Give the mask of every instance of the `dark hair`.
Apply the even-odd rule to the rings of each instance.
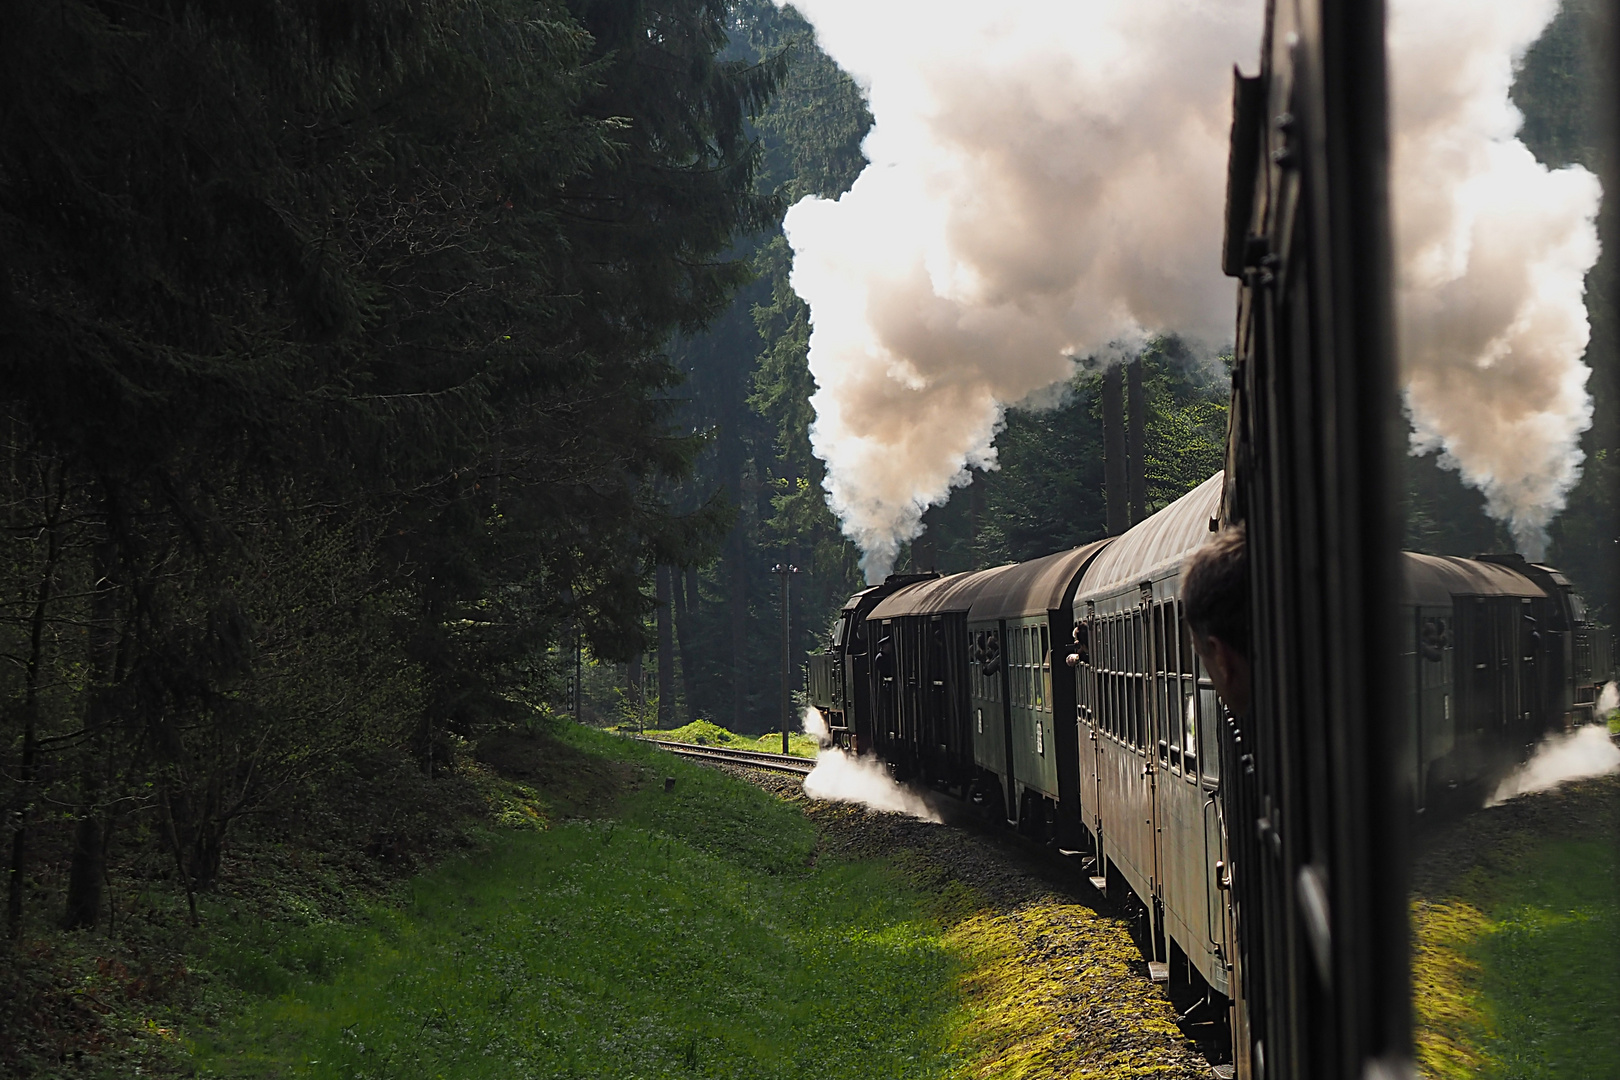
[[[1202,637],[1216,637],[1246,657],[1249,653],[1249,578],[1245,528],[1241,523],[1223,530],[1189,557],[1182,571],[1181,588],[1185,617],[1194,632]]]

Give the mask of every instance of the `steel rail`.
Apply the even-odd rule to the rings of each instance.
[[[759,751],[742,750],[642,737],[637,737],[642,741],[650,743],[678,755],[700,760],[706,760],[805,775],[812,771],[815,765],[814,760],[796,756]]]

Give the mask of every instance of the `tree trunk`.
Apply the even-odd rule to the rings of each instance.
[[[657,726],[662,729],[675,728],[675,667],[673,589],[674,567],[660,566],[656,569],[658,658],[657,667]]]
[[[682,692],[685,704],[685,719],[689,724],[697,719],[697,708],[693,685],[693,646],[695,642],[695,629],[693,625],[699,601],[697,590],[697,570],[689,566],[682,575],[677,575],[672,582],[673,586]]]
[[[642,681],[643,661],[642,654],[637,653],[628,664],[626,670],[627,697],[639,728],[644,724],[644,702],[642,696]]]
[[[52,598],[55,575],[61,554],[60,520],[66,497],[66,479],[59,476],[56,504],[46,521],[47,549],[31,620],[29,657],[25,665],[24,728],[19,776],[20,800],[14,829],[8,895],[8,932],[11,939],[17,939],[21,932],[23,883],[26,869],[28,821],[32,807],[32,787],[35,777],[38,735],[39,693],[47,614]]]
[[[76,826],[63,925],[65,929],[91,928],[97,923],[103,898],[103,884],[105,876],[105,839],[101,822],[92,810],[81,814]]]
[[[1105,369],[1102,379],[1102,405],[1104,429],[1105,485],[1107,529],[1109,536],[1121,535],[1129,526],[1129,506],[1127,494],[1127,474],[1125,425],[1124,374],[1118,364]]]
[[[1126,457],[1128,464],[1127,487],[1131,525],[1146,519],[1145,496],[1145,399],[1143,389],[1143,362],[1138,357],[1127,366],[1127,404]]]
[[[980,473],[969,486],[968,492],[969,502],[969,551],[974,565],[982,564],[979,542],[979,524],[984,511],[984,486],[980,481],[984,474]]]
[[[747,715],[747,678],[748,610],[747,593],[748,571],[744,516],[740,514],[730,540],[729,570],[727,577],[731,647],[732,731],[745,731]]]
[[[106,699],[109,684],[113,681],[117,645],[115,568],[116,550],[109,541],[96,544],[93,554],[93,582],[90,603],[91,624],[88,635],[87,664],[91,680],[84,725],[90,733],[81,768],[79,807],[63,920],[65,929],[89,928],[97,923],[102,902],[105,873],[106,830],[101,819],[101,778],[107,767],[109,718]]]

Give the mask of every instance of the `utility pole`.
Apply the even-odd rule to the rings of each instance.
[[[792,723],[790,681],[791,670],[790,647],[790,596],[792,576],[800,571],[796,566],[781,562],[772,568],[772,573],[779,575],[782,581],[781,721],[782,725],[782,754],[789,754],[789,736]]]
[[[574,656],[573,712],[576,722],[583,724],[582,705],[582,631],[577,622],[575,627]]]

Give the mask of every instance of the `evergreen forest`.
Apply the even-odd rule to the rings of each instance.
[[[827,509],[809,439],[808,310],[792,291],[781,213],[804,194],[835,198],[856,180],[871,119],[857,85],[822,52],[801,16],[762,0],[240,0],[12,5],[0,46],[0,429],[6,458],[0,620],[0,776],[10,934],[32,918],[71,928],[104,920],[108,885],[138,852],[197,910],[240,829],[343,782],[358,760],[390,759],[433,779],[453,769],[467,740],[547,714],[670,727],[700,718],[755,733],[780,723],[782,593],[791,574],[791,678],[860,580],[857,554]],[[1043,555],[1105,535],[1100,374],[1087,368],[1050,400],[1007,410],[998,466],[934,511],[896,569],[962,570]],[[1549,552],[1607,621],[1613,617],[1620,370],[1612,296],[1616,213],[1604,210],[1605,252],[1589,288],[1597,423],[1586,435],[1587,467]],[[1227,390],[1224,364],[1163,338],[1142,355],[1147,513],[1167,504],[1222,466]],[[1592,0],[1573,0],[1527,59],[1515,90],[1532,147],[1548,163],[1595,163]],[[1460,555],[1509,546],[1477,495],[1431,458],[1408,463],[1408,547]]]

